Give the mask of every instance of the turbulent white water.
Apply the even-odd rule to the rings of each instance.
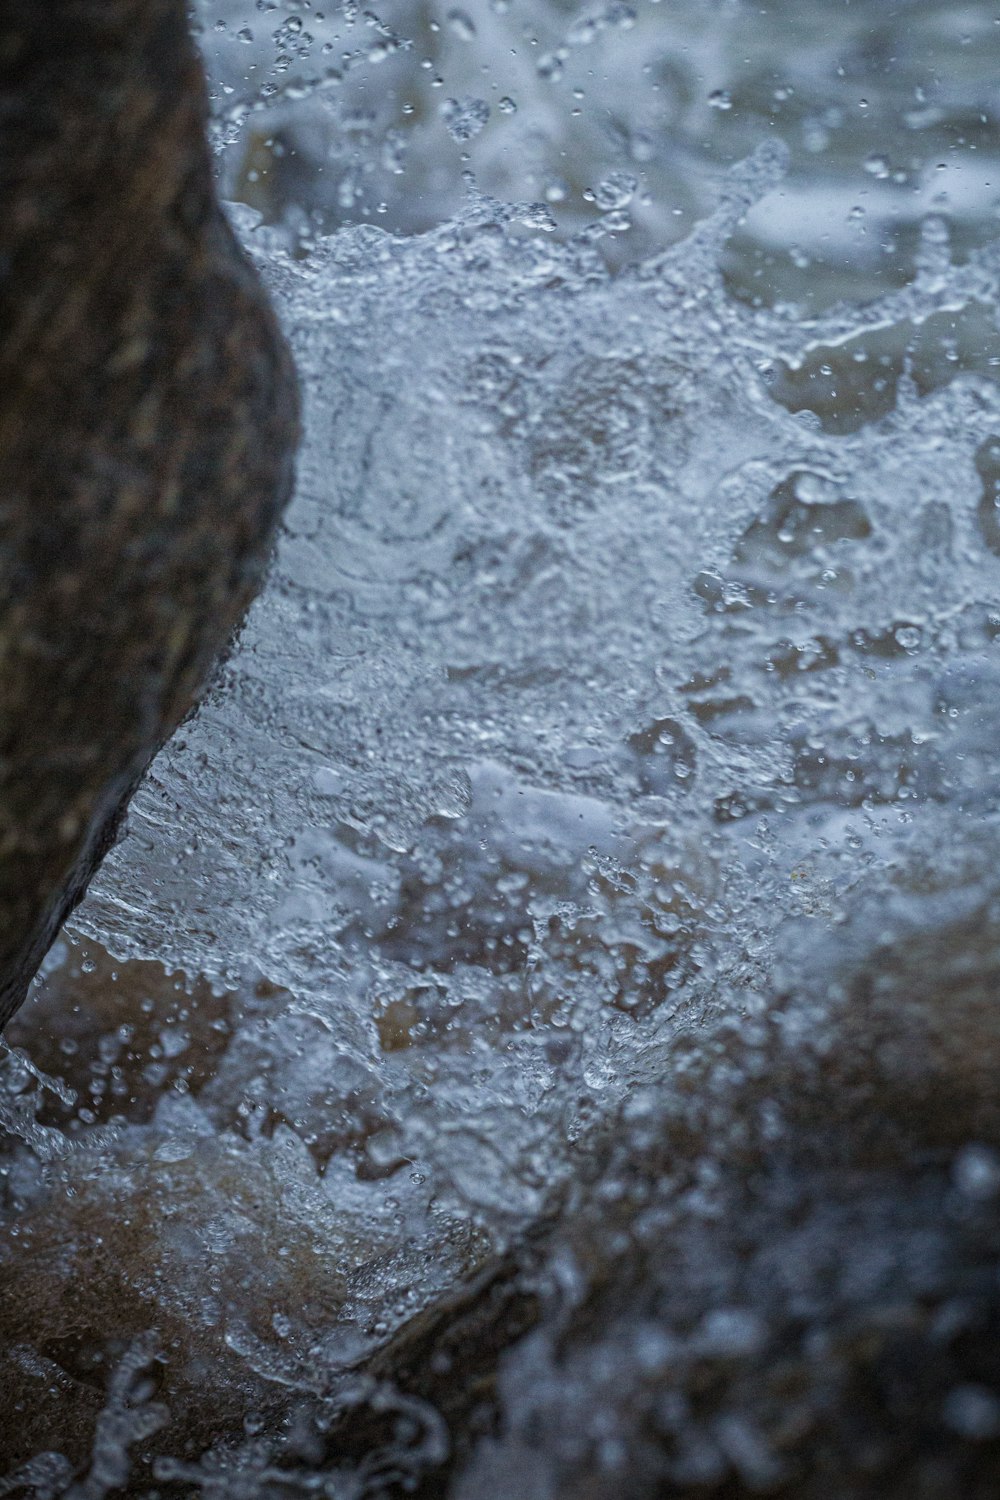
[[[716,185],[717,205],[685,241],[612,276],[603,253],[633,189],[611,181],[590,227],[553,234],[549,206],[512,207],[468,189],[462,210],[424,234],[403,238],[361,224],[288,255],[288,237],[236,209],[237,223],[273,292],[303,375],[306,434],[298,481],[269,582],[202,708],[159,757],[73,929],[123,960],[152,959],[238,995],[199,1085],[181,1093],[143,1074],[150,1099],[143,1117],[83,1120],[69,1136],[44,1121],[45,1092],[23,1071],[11,1080],[2,1104],[23,1140],[6,1177],[7,1262],[40,1324],[95,1316],[45,1306],[53,1280],[87,1281],[100,1308],[127,1286],[133,1326],[175,1342],[181,1390],[218,1379],[225,1411],[256,1410],[264,1390],[319,1390],[541,1211],[623,1097],[662,1072],[677,1036],[711,1015],[745,1015],[808,966],[826,981],[890,934],[952,921],[958,907],[994,898],[1000,553],[1000,391],[952,356],[957,345],[995,346],[1000,251],[988,244],[952,266],[943,219],[925,219],[914,281],[868,305],[836,305],[811,322],[793,309],[756,307],[727,290],[720,267],[748,212],[762,226],[795,217],[781,146],[770,144]],[[188,1013],[158,1038],[158,1064],[205,1045]],[[141,1438],[106,1404],[111,1476]],[[40,990],[80,960],[79,947],[61,946]],[[24,1369],[53,1363],[24,1332]],[[135,1344],[128,1381],[150,1363]],[[114,1255],[93,1248],[117,1224]]]
[[[807,327],[735,303],[721,290],[717,254],[749,203],[772,189],[780,153],[768,152],[736,175],[726,204],[681,248],[611,280],[589,241],[559,246],[531,227],[532,215],[476,199],[461,218],[418,240],[354,230],[297,264],[249,234],[278,297],[305,377],[307,438],[298,488],[269,584],[209,701],[158,761],[77,924],[121,956],[152,957],[233,985],[256,973],[288,990],[242,1045],[265,1049],[271,1076],[308,1065],[378,1099],[398,1154],[445,1175],[466,1199],[499,1213],[534,1208],[583,1112],[614,1100],[679,1008],[714,1003],[753,951],[764,980],[781,922],[803,908],[829,919],[869,865],[892,866],[899,842],[942,835],[966,800],[984,801],[983,757],[959,746],[989,738],[977,684],[989,664],[999,575],[979,473],[999,418],[995,386],[969,376],[922,397],[904,374],[892,413],[849,434],[824,433],[812,412],[791,415],[771,394],[778,374],[820,354],[882,376],[863,335],[995,297],[994,251],[953,272],[931,222],[922,277],[893,300]]]

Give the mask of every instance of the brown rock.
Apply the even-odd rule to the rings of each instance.
[[[207,108],[202,72],[188,34],[184,0],[62,0],[56,9],[30,0],[5,0],[0,21],[0,462],[0,1026],[18,1008],[38,964],[112,841],[124,805],[153,754],[189,709],[263,578],[278,517],[290,491],[298,402],[291,361],[260,285],[216,203],[204,131]]]

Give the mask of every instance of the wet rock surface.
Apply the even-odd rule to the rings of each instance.
[[[0,525],[0,1024],[17,1008],[42,957],[116,835],[124,804],[156,749],[190,708],[262,579],[279,513],[290,491],[297,400],[290,360],[258,282],[216,204],[204,134],[207,116],[203,77],[188,36],[185,6],[165,0],[66,5],[57,23],[42,7],[14,0],[0,22],[0,188],[5,206],[0,235]]]

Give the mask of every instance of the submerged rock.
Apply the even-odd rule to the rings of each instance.
[[[841,942],[799,959],[793,990],[750,1014],[695,1028],[679,1042],[663,1078],[636,1090],[544,1230],[522,1244],[516,1270],[502,1264],[432,1330],[415,1326],[377,1357],[375,1370],[428,1399],[451,1419],[451,1458],[424,1474],[420,1495],[470,1500],[529,1494],[533,1500],[646,1500],[667,1496],[992,1497],[1000,1480],[1000,1252],[1000,1119],[994,1083],[1000,1040],[995,1003],[999,950],[996,905],[967,889],[956,894],[950,922],[927,921],[938,893],[925,893],[906,914],[881,912],[877,927],[860,903]],[[356,1442],[356,1428],[344,1421],[339,1441]]]
[[[152,755],[187,712],[261,581],[278,516],[290,490],[298,408],[291,362],[260,285],[216,203],[205,140],[206,98],[182,0],[73,0],[55,15],[32,0],[11,0],[0,21],[0,556],[0,1025],[18,1008],[37,966],[115,836],[125,803]]]

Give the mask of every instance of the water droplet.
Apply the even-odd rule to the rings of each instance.
[[[637,180],[633,175],[623,171],[614,171],[602,180],[593,192],[593,200],[601,211],[605,212],[626,207],[634,196],[638,185]]]
[[[471,97],[458,99],[450,98],[441,103],[440,112],[446,128],[454,141],[463,142],[471,139],[478,135],[489,120],[491,110],[483,99]]]
[[[446,15],[446,20],[451,31],[463,41],[472,41],[476,35],[476,29],[473,21],[466,11],[459,8],[451,8]]]
[[[554,232],[557,226],[551,214],[544,203],[524,205],[517,210],[517,221],[527,227],[537,229],[547,232]]]

